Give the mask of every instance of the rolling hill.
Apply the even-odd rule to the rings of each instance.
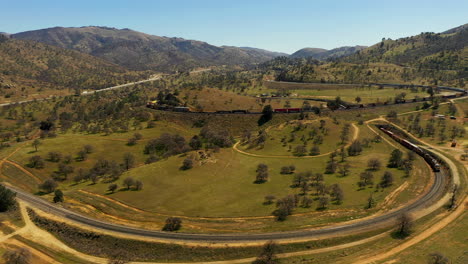
[[[356,53],[358,51],[362,50],[366,48],[366,46],[354,46],[352,47],[348,46],[344,46],[346,47],[341,47],[329,50],[318,48],[304,48],[300,50],[297,51],[290,56],[292,58],[306,58],[311,57],[315,59],[321,60],[325,60],[333,58],[338,58]]]
[[[95,57],[72,50],[68,50],[32,41],[6,38],[0,35],[0,94],[2,97],[1,101],[7,101],[15,99],[26,99],[46,97],[52,95],[60,95],[72,93],[74,89],[98,89],[141,79],[150,74],[143,72],[132,72],[120,66],[116,65]]]
[[[468,23],[459,27],[451,29],[442,33],[437,33],[427,32],[414,36],[402,38],[396,40],[384,39],[379,43],[343,59],[344,62],[359,63],[366,63],[370,62],[389,63],[405,66],[420,68],[439,70],[456,70],[461,72],[465,72],[465,78],[468,70]]]
[[[261,63],[278,56],[279,54],[251,48],[243,48],[223,46],[219,47],[201,41],[155,36],[127,29],[119,29],[104,27],[85,27],[73,28],[55,27],[46,29],[23,32],[11,35],[11,38],[32,40],[67,49],[72,49],[92,55],[133,70],[154,70],[170,72],[178,70],[186,70],[198,67],[203,67],[217,65],[240,65]]]

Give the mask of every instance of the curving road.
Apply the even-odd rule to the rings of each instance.
[[[162,240],[183,242],[226,243],[262,242],[270,240],[310,239],[328,236],[333,236],[365,231],[391,226],[401,214],[406,212],[413,213],[424,209],[436,202],[445,192],[445,187],[448,182],[448,178],[443,171],[434,174],[435,176],[434,183],[426,194],[418,200],[404,207],[379,216],[349,223],[317,229],[267,233],[216,234],[205,234],[175,233],[165,232],[132,227],[110,223],[99,220],[74,212],[51,203],[39,197],[11,186],[6,186],[17,193],[17,198],[30,204],[31,206],[61,217],[73,222],[101,230],[115,232],[125,235],[133,235],[148,238],[154,238]]]

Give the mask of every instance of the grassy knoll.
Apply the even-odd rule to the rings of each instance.
[[[266,132],[268,137],[263,146],[252,146],[248,143],[240,147],[248,152],[263,155],[274,155],[278,156],[283,155],[292,156],[296,146],[307,144],[307,151],[306,155],[309,155],[309,151],[312,146],[316,144],[320,149],[320,153],[327,153],[335,150],[343,146],[340,139],[340,134],[346,122],[335,122],[327,117],[323,119],[310,120],[303,122],[292,122],[269,128]],[[351,140],[354,130],[351,126],[348,135],[348,140]],[[321,121],[325,122],[323,128],[321,128]]]

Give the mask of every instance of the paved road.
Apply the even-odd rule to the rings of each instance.
[[[8,186],[7,187],[17,192],[17,198],[30,204],[31,206],[61,217],[73,222],[106,231],[111,231],[127,235],[134,235],[142,237],[153,238],[170,241],[227,243],[260,242],[271,240],[301,239],[318,238],[326,236],[340,235],[371,230],[382,227],[387,227],[393,225],[398,217],[405,212],[413,213],[426,208],[441,198],[445,191],[445,187],[448,181],[446,175],[442,172],[436,172],[434,183],[426,194],[418,200],[400,209],[376,217],[350,223],[310,230],[291,231],[268,233],[217,234],[172,233],[125,226],[106,222],[82,215],[46,201],[39,197],[16,188]]]

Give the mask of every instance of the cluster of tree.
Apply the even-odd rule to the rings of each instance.
[[[373,186],[374,184],[374,176],[373,172],[380,170],[382,166],[382,164],[380,160],[376,158],[372,158],[368,160],[368,169],[360,174],[359,180],[357,184],[360,188],[364,188],[367,186]],[[385,171],[377,187],[386,188],[392,185],[394,181],[394,179],[393,174],[389,171]]]
[[[124,179],[123,184],[126,188],[127,190],[131,190],[129,189],[132,188],[137,191],[142,190],[143,188],[143,184],[140,180],[136,180],[132,177],[128,177]],[[114,189],[114,190],[115,191],[117,188]]]
[[[407,153],[407,157],[405,158],[403,157],[403,153],[398,149],[396,149],[391,152],[387,167],[392,168],[397,168],[403,170],[404,170],[406,178],[407,177],[408,177],[413,169],[413,163],[416,158],[416,157],[415,153],[411,151]]]
[[[466,134],[466,130],[462,126],[452,125],[449,129],[447,122],[444,118],[436,118],[437,112],[435,109],[432,113],[433,118],[429,119],[424,127],[421,123],[421,114],[419,113],[415,115],[410,115],[406,118],[399,121],[405,125],[405,129],[419,137],[430,137],[434,140],[436,138],[442,143],[448,140],[453,140],[457,138],[463,138]],[[450,114],[454,110],[449,110],[448,113]]]

